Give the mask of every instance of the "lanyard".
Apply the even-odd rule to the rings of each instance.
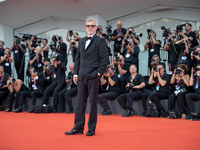
[[[184,55],[185,57],[186,48],[184,51]]]
[[[199,81],[199,77],[197,75],[197,85]]]
[[[119,35],[121,32],[122,28],[120,29],[118,29],[117,32]]]
[[[4,72],[0,81],[0,83],[2,83],[4,76],[5,73]]]
[[[186,33],[187,37],[189,35],[191,31],[187,34]]]
[[[151,44],[152,48],[154,48],[154,43],[152,41]]]
[[[8,62],[9,58],[7,57],[5,58],[6,62]]]
[[[177,78],[177,83],[178,85],[181,79]]]

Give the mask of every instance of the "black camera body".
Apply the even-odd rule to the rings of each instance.
[[[71,37],[73,35],[73,31],[71,30],[69,30],[69,36]]]
[[[198,68],[194,68],[194,72],[199,71],[200,71],[200,68],[196,67]]]
[[[110,25],[109,24],[106,28],[106,33],[110,36],[112,36],[112,26]]]
[[[183,69],[176,69],[175,75],[180,74],[182,70]]]
[[[193,54],[194,55],[196,56],[200,53],[198,51],[194,51]]]
[[[165,26],[161,26],[161,28],[163,31],[163,37],[167,38],[171,33],[169,27],[168,30]]]
[[[17,36],[14,36],[16,44],[18,45],[20,42],[21,38]]]
[[[146,37],[150,39],[151,37],[150,33],[155,31],[151,29],[147,29],[147,34],[149,35]]]
[[[183,30],[183,26],[187,25],[185,24],[180,24],[182,25],[177,25],[176,30],[178,32],[182,32]]]
[[[30,40],[33,35],[31,34],[23,34],[22,39],[22,41],[28,40],[29,39]]]
[[[120,62],[121,61],[118,55],[118,53],[115,53],[114,56],[116,62]]]
[[[125,38],[127,39],[124,39],[124,46],[130,45],[129,39]]]

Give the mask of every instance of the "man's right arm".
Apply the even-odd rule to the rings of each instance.
[[[127,71],[122,69],[121,64],[117,64],[118,70],[121,76],[122,75],[123,75],[127,73]]]

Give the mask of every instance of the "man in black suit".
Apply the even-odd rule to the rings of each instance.
[[[68,135],[79,134],[83,134],[84,127],[85,121],[85,112],[86,108],[87,98],[89,98],[91,108],[90,113],[88,124],[88,129],[87,136],[91,136],[95,134],[95,130],[97,121],[97,100],[99,84],[100,77],[104,72],[106,68],[108,60],[107,53],[107,51],[105,39],[99,37],[95,34],[97,29],[96,23],[94,19],[90,18],[89,17],[86,21],[86,25],[87,37],[82,38],[79,42],[79,44],[76,56],[75,63],[73,81],[74,79],[75,84],[77,84],[78,92],[78,99],[76,108],[75,113],[75,124],[72,130],[64,133]]]

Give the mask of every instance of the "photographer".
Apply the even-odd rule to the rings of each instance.
[[[186,118],[187,110],[185,96],[187,94],[187,90],[189,86],[189,75],[186,75],[185,72],[187,72],[188,67],[184,64],[179,64],[181,65],[176,66],[176,69],[174,69],[174,72],[171,78],[170,83],[170,84],[174,84],[175,89],[174,93],[170,95],[169,100],[169,111],[171,112],[175,112],[175,102],[177,99],[178,109],[178,113],[181,113],[182,115],[182,117],[180,118],[184,119]]]
[[[18,110],[18,106],[19,100],[21,93],[21,91],[28,91],[28,89],[20,79],[14,79],[13,77],[9,76],[7,79],[7,86],[10,93],[9,94],[8,101],[8,105],[6,111],[7,112],[11,112],[12,106],[12,105],[14,101],[15,100],[15,104],[13,112],[16,112]],[[16,98],[16,101],[15,99]]]
[[[132,27],[128,28],[128,30],[124,38],[124,39],[129,38],[131,38],[133,41],[135,45],[139,45],[140,43],[139,37],[135,35],[134,30],[134,29],[135,28]]]
[[[67,34],[67,42],[68,40],[70,42],[69,47],[70,51],[71,49],[72,55],[72,59],[74,63],[75,59],[75,58],[78,46],[80,37],[79,38],[78,33],[75,33],[71,30],[69,30]],[[70,39],[70,41],[68,38],[68,34],[72,35],[71,34],[74,36],[74,39]]]
[[[63,39],[60,35],[58,38],[58,42],[59,44],[57,48],[59,56],[60,62],[64,63],[65,66],[67,62],[67,47],[66,43],[63,42]]]
[[[32,54],[35,54],[35,50],[38,45],[39,47],[39,45],[37,41],[37,36],[33,35],[32,35],[30,40],[29,38],[25,39],[25,43],[28,45],[29,51],[29,56],[31,57]],[[30,42],[31,39],[32,45]],[[30,36],[30,35],[29,34],[29,36]]]
[[[170,34],[167,38],[167,42],[164,46],[163,50],[166,51],[168,51],[168,56],[169,68],[169,72],[170,70],[169,74],[173,74],[173,69],[174,71],[176,64],[177,66],[178,55],[179,57],[179,51],[177,51],[175,44],[178,39],[177,34],[176,36],[176,32],[177,31],[173,30],[171,36]]]
[[[190,52],[191,54],[192,49],[190,48],[191,44],[187,39],[180,39],[182,40],[178,40],[175,44],[176,44],[176,48],[178,52],[179,50],[178,63],[176,64],[185,64],[188,68],[189,69],[191,69],[191,57]],[[190,75],[190,70],[188,70],[187,74],[188,72]]]
[[[194,31],[193,33],[191,30],[192,26],[192,24],[188,23],[185,24],[185,29],[186,33],[184,34],[181,29],[179,30],[177,30],[178,35],[179,35],[186,40],[189,40],[191,44],[191,48],[193,48],[198,45],[198,43],[196,39],[196,35]],[[182,24],[181,28],[183,26]]]
[[[73,31],[74,30],[68,30],[67,33],[66,40],[69,42],[73,41],[71,40],[76,41],[80,41],[78,40],[82,38],[78,36],[80,35],[78,33]],[[75,39],[72,39],[72,35],[74,38]]]
[[[74,82],[73,79],[73,75],[74,63],[70,63],[69,66],[70,72],[69,72],[67,77],[65,81],[66,82],[66,86],[62,91],[58,93],[59,107],[59,108],[58,112],[61,113],[63,112],[65,104],[64,106],[64,100],[67,100],[68,107],[68,111],[67,109],[66,113],[72,113],[74,109],[73,108],[72,101],[72,97],[76,96],[77,94],[77,86]]]
[[[150,66],[151,60],[153,55],[156,54],[160,57],[160,52],[161,42],[160,40],[156,40],[156,34],[155,32],[151,30],[149,33],[149,37],[147,37],[147,40],[144,46],[145,51],[148,47],[149,56],[148,59],[148,67],[150,68],[150,72],[151,70]]]
[[[117,75],[114,72],[114,67],[112,65],[108,65],[107,67],[107,71],[103,74],[101,78],[100,83],[102,87],[105,92],[106,93],[99,94],[98,97],[98,103],[102,106],[103,110],[102,115],[111,115],[112,113],[112,111],[111,111],[107,101],[109,100],[113,100],[118,97],[120,92],[119,89],[119,84]]]
[[[194,66],[196,66],[200,61],[199,62],[200,58],[200,46],[195,46],[193,49],[193,50],[190,55],[191,55],[191,59]]]
[[[45,37],[43,40],[42,38],[42,41],[43,45],[41,54],[45,57],[47,57],[48,59],[49,46],[47,45],[48,41]]]
[[[138,63],[139,59],[138,57],[140,50],[139,46],[135,45],[134,44],[133,40],[130,38],[128,39],[124,39],[122,42],[122,46],[120,51],[124,58],[125,63],[129,65],[129,68],[131,64],[135,64],[138,69]]]
[[[200,45],[200,37],[199,32],[200,34],[200,26],[199,29],[195,31],[196,36],[196,40],[197,40],[199,47]]]
[[[4,109],[2,107],[3,101],[9,94],[9,92],[7,86],[7,78],[9,75],[8,74],[4,72],[4,68],[1,64],[0,67],[0,111]]]
[[[23,44],[21,44],[21,39],[17,37],[17,38],[14,39],[14,43],[12,45],[10,49],[10,51],[13,51],[14,61],[16,71],[18,79],[22,79],[20,80],[24,81],[24,74],[25,58],[24,56],[25,52],[25,45]]]
[[[113,62],[116,68],[116,72],[114,72],[118,75],[120,88],[121,94],[125,93],[125,87],[127,83],[127,80],[130,75],[129,69],[129,65],[124,62],[124,57],[121,55],[117,56],[115,55],[113,59]]]
[[[29,84],[29,91],[21,91],[20,93],[19,102],[19,106],[17,111],[16,112],[16,113],[21,112],[22,112],[22,106],[24,101],[26,97],[31,97],[32,99],[32,107],[31,111],[28,112],[31,112],[29,113],[34,112],[35,107],[36,103],[36,98],[42,97],[43,91],[44,93],[44,89],[43,85],[44,83],[44,79],[42,75],[42,74],[37,75],[37,74],[36,70],[32,67],[29,68],[29,69],[31,76],[31,82]]]
[[[189,86],[192,86],[194,91],[194,93],[187,93],[185,96],[185,100],[186,98],[187,105],[189,109],[189,112],[187,112],[191,115],[189,116],[194,115],[196,114],[194,113],[198,113],[194,111],[194,107],[192,101],[199,101],[200,99],[200,88],[199,84],[200,72],[200,64],[198,64],[195,69],[192,68],[191,72],[191,76],[189,82]]]
[[[161,99],[166,99],[168,98],[169,90],[169,82],[170,78],[168,74],[165,73],[165,64],[163,63],[159,63],[157,66],[157,67],[152,68],[151,72],[151,76],[149,78],[148,84],[155,84],[155,89],[154,91],[150,93],[149,97],[146,99],[143,94],[142,97],[143,105],[145,112],[146,110],[146,104],[149,99],[156,104],[157,108],[158,108],[159,114],[162,117],[166,117],[166,113],[163,107],[160,102]],[[156,77],[153,76],[155,75]]]
[[[32,54],[30,58],[30,66],[34,67],[36,71],[36,72],[41,73],[43,72],[43,62],[44,56],[41,55],[41,48],[42,47],[38,46],[36,48],[36,53]]]
[[[9,48],[5,48],[4,52],[4,56],[1,56],[0,59],[0,65],[1,63],[4,67],[4,72],[10,75],[11,75],[12,71],[11,68],[11,64],[13,60],[13,56],[12,58],[10,50]]]
[[[43,62],[44,62],[43,70],[44,84],[45,88],[49,86],[52,82],[52,78],[49,72],[50,66],[51,65],[50,60],[49,58],[44,58]]]
[[[3,56],[4,56],[4,44],[6,44],[2,41],[0,41],[0,57]]]
[[[123,94],[119,96],[118,96],[117,100],[121,106],[123,108],[127,110],[127,113],[121,116],[124,117],[128,117],[133,115],[131,114],[134,114],[132,107],[133,100],[140,100],[141,98],[141,94],[143,93],[143,89],[145,86],[144,79],[142,75],[138,73],[137,74],[137,69],[136,65],[131,65],[130,67],[130,71],[131,75],[128,79],[128,82],[126,86],[128,93]]]
[[[53,56],[52,59],[52,65],[50,66],[49,73],[51,77],[52,75],[52,82],[44,92],[43,97],[43,104],[48,104],[49,97],[52,93],[53,95],[53,112],[56,113],[57,111],[58,94],[64,87],[65,85],[65,74],[66,68],[63,62],[62,64],[58,57]]]
[[[121,47],[122,45],[122,41],[124,38],[126,33],[126,29],[122,28],[122,23],[123,22],[119,21],[117,23],[117,30],[116,28],[113,32],[112,39],[114,42],[114,53],[116,53],[120,52]]]

